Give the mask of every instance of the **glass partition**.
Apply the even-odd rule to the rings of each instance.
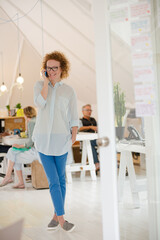
[[[118,175],[119,213],[120,233],[121,239],[146,239],[160,239],[159,227],[160,215],[160,181],[159,177],[160,167],[160,155],[159,151],[160,137],[160,116],[159,111],[160,103],[159,92],[160,88],[159,83],[160,70],[159,66],[160,60],[159,54],[160,46],[159,37],[160,19],[160,1],[153,1],[145,0],[141,1],[113,0],[109,1],[110,24],[112,55],[112,72],[114,88],[114,99],[116,138],[117,144],[117,157],[119,170]]]

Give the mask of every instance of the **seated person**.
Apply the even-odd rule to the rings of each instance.
[[[80,125],[79,131],[82,132],[89,132],[93,133],[97,132],[97,123],[95,119],[91,117],[92,109],[91,111],[91,106],[92,105],[88,104],[82,107],[82,109],[83,116],[80,120],[80,122],[79,127]],[[90,141],[91,143],[92,150],[94,162],[95,164],[96,172],[100,170],[100,164],[98,158],[96,146],[97,148],[97,145],[96,140],[92,140]]]
[[[28,139],[26,143],[22,145],[17,144],[13,144],[12,147],[13,148],[10,148],[6,156],[6,157],[9,161],[8,160],[8,165],[7,172],[5,177],[0,185],[0,187],[1,187],[13,182],[11,175],[12,173],[13,168],[15,169],[19,180],[18,184],[12,187],[15,188],[20,189],[25,188],[23,179],[22,170],[22,164],[28,164],[33,162],[34,160],[39,159],[39,156],[35,148],[34,149],[34,144],[32,140],[32,135],[35,124],[36,118],[36,111],[33,107],[29,106],[25,108],[24,109],[24,113],[27,127]]]

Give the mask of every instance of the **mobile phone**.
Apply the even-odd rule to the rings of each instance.
[[[48,74],[46,70],[45,72],[45,76],[48,78]]]

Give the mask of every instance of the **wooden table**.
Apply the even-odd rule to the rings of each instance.
[[[21,144],[25,144],[28,140],[28,138],[22,138],[17,135],[12,135],[8,136],[2,137],[2,143],[6,145]]]

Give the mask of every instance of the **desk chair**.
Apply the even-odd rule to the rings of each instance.
[[[2,173],[1,171],[0,176],[4,177],[6,173],[7,168],[7,164],[6,153],[0,153],[0,158],[3,157],[3,159],[1,163],[0,164],[2,168]]]

